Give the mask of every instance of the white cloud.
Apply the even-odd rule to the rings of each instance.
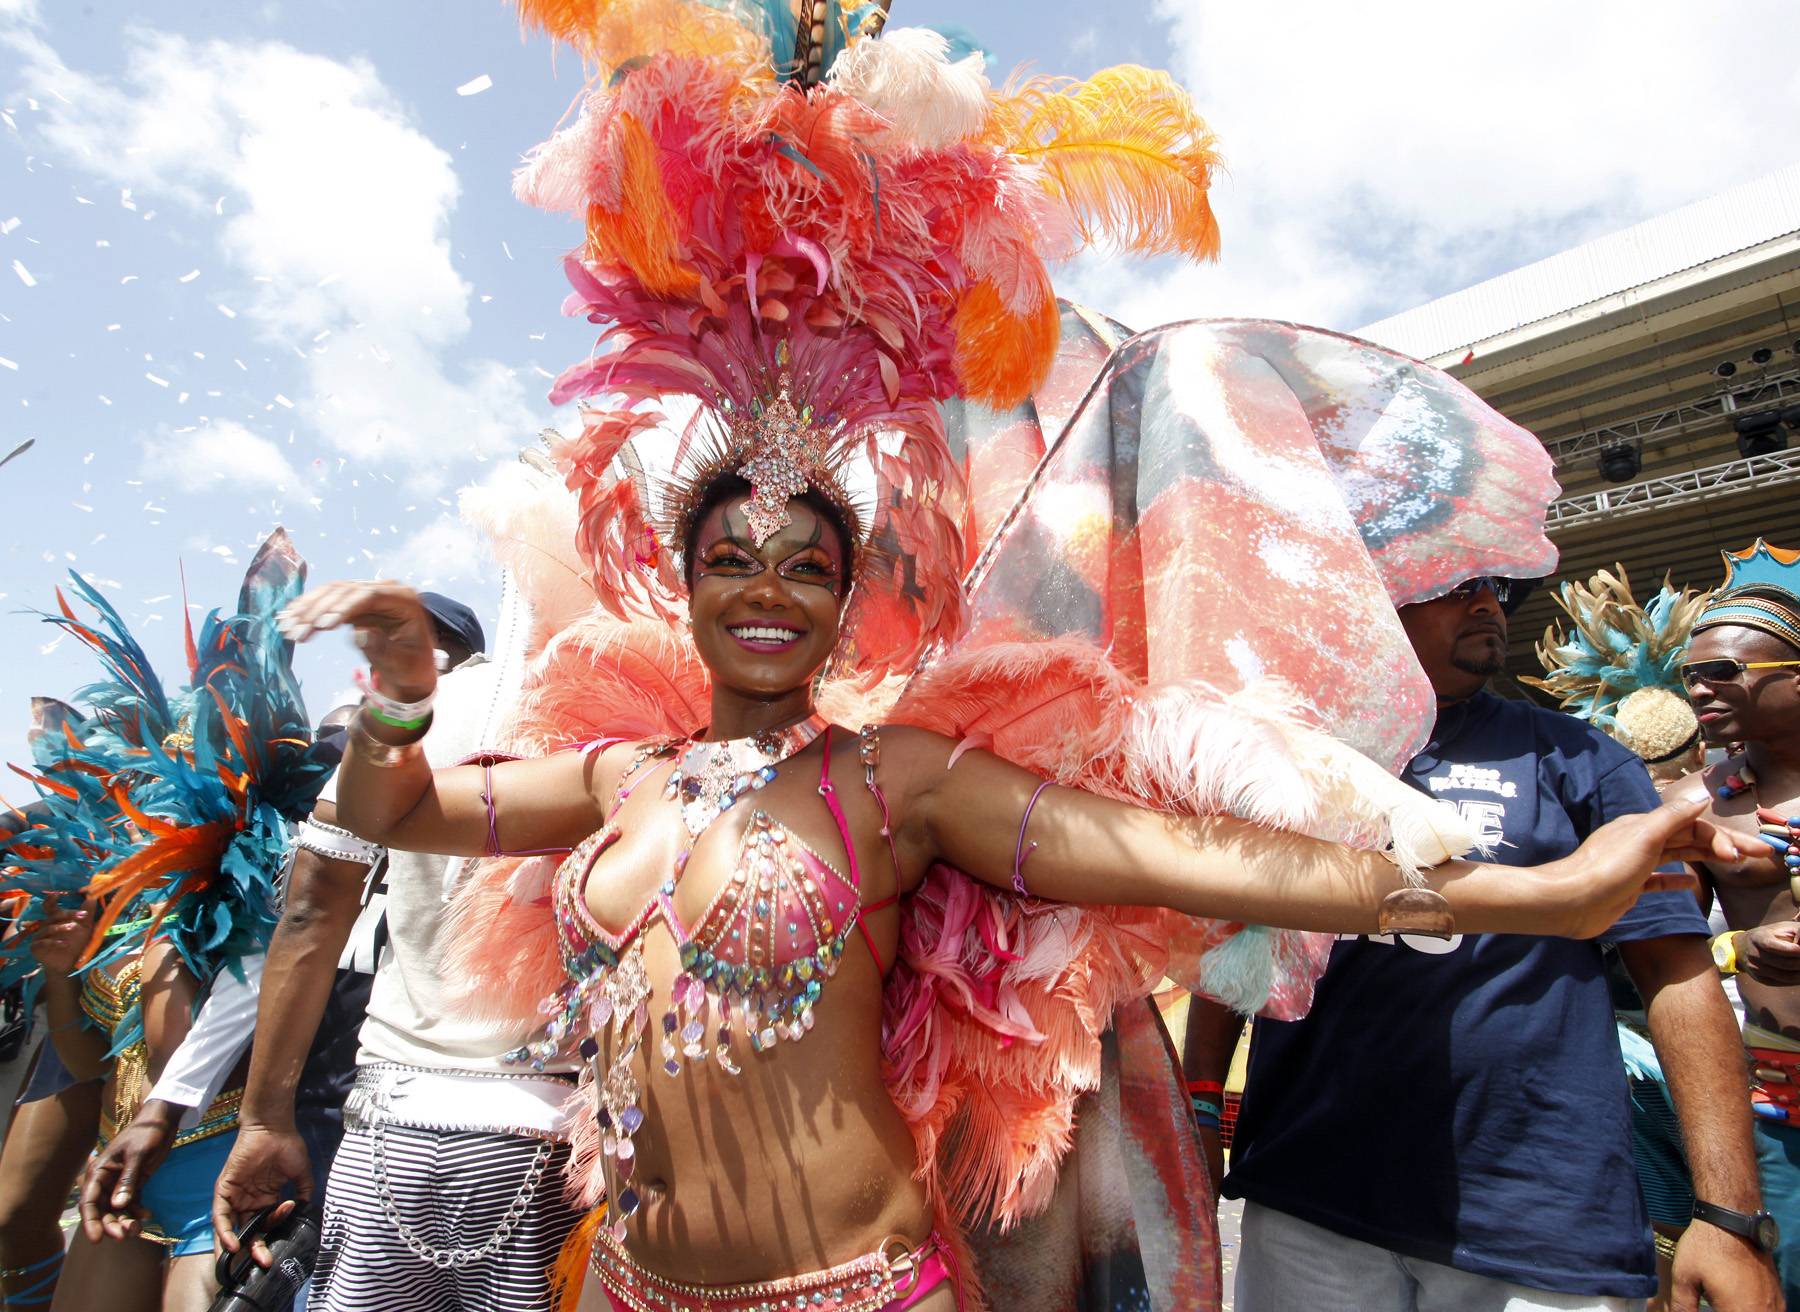
[[[38,22],[39,14],[37,0],[0,0],[0,24],[16,23],[31,24]]]
[[[379,577],[399,579],[418,589],[444,591],[484,614],[491,610],[486,599],[498,595],[499,571],[483,535],[447,510],[375,559],[374,574]]]
[[[198,42],[141,30],[129,37],[125,76],[103,80],[66,67],[52,48],[36,35],[14,32],[3,39],[22,55],[27,86],[45,94],[48,143],[95,173],[144,194],[168,196],[210,216],[225,193],[219,242],[237,272],[256,279],[252,300],[234,305],[268,343],[304,349],[310,388],[298,408],[326,442],[344,452],[409,463],[419,482],[432,483],[450,459],[509,450],[535,427],[525,388],[504,366],[492,361],[450,362],[469,329],[470,286],[453,267],[447,229],[460,190],[450,156],[418,130],[368,62],[326,59],[279,43]]]
[[[232,421],[220,419],[189,433],[162,432],[143,443],[142,477],[181,488],[185,493],[225,486],[237,491],[250,492],[286,488],[299,480],[282,452],[273,442]]]
[[[1220,266],[1134,268],[1084,261],[1066,281],[1071,291],[1137,327],[1188,317],[1247,313],[1351,328],[1773,170],[1790,160],[1780,153],[1781,129],[1800,112],[1800,9],[1777,3],[1739,4],[1723,10],[1671,1],[1449,6],[1402,0],[1380,6],[1232,4],[1219,0],[1157,0],[1173,38],[1166,62],[1192,92],[1221,139],[1229,170],[1213,189],[1225,237]]]

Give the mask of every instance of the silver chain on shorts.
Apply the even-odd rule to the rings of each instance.
[[[379,1198],[385,1215],[410,1250],[423,1261],[440,1270],[466,1267],[495,1255],[500,1251],[529,1208],[545,1173],[556,1144],[549,1140],[540,1141],[530,1167],[504,1216],[486,1242],[478,1248],[439,1248],[423,1240],[401,1217],[389,1183],[386,1161],[385,1126],[376,1122],[367,1126],[371,1135],[373,1167]]]

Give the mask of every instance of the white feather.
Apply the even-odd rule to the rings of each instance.
[[[855,41],[834,62],[829,78],[836,87],[887,119],[895,135],[920,148],[939,148],[974,135],[987,120],[989,88],[984,59],[978,52],[952,63],[947,38],[923,27],[886,30],[879,38]]]
[[[497,561],[511,572],[531,609],[534,625],[525,650],[528,658],[537,656],[551,636],[593,609],[595,598],[576,544],[577,499],[552,473],[524,461],[499,468],[486,482],[464,488],[458,506],[462,519],[488,536]]]
[[[1380,850],[1392,845],[1392,854],[1409,884],[1423,884],[1420,872],[1478,847],[1476,835],[1456,810],[1405,785],[1361,753],[1312,726],[1298,697],[1279,683],[1265,682],[1228,697],[1189,685],[1164,688],[1135,704],[1127,729],[1132,791],[1162,795],[1194,813],[1228,813],[1251,821],[1365,849]]]

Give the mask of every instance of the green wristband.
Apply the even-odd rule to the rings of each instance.
[[[430,710],[416,719],[404,719],[391,716],[383,712],[372,701],[365,701],[362,707],[362,712],[378,722],[390,727],[410,732],[422,730],[430,724],[432,717]]]

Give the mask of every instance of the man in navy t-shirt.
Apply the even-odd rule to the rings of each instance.
[[[1238,1312],[1632,1308],[1657,1290],[1652,1239],[1631,1157],[1628,1094],[1599,943],[1531,936],[1459,935],[1450,939],[1345,936],[1336,946],[1309,1016],[1295,1023],[1258,1022],[1225,1194],[1246,1199],[1236,1289]],[[1410,784],[1459,808],[1501,863],[1526,866],[1564,857],[1610,818],[1656,808],[1659,800],[1638,757],[1572,717],[1486,692],[1505,659],[1504,581],[1476,580],[1435,601],[1401,609],[1401,618],[1441,701],[1433,738],[1404,774]],[[1760,1207],[1737,1031],[1707,950],[1707,924],[1689,893],[1647,894],[1605,937],[1617,945],[1649,1005],[1650,1025],[1682,1119],[1699,1198],[1750,1214]],[[1677,1293],[1704,1290],[1721,1312],[1780,1308],[1771,1267],[1754,1242],[1697,1222],[1677,1259]],[[1238,1027],[1196,1000],[1188,1057],[1191,1076],[1221,1073]]]

